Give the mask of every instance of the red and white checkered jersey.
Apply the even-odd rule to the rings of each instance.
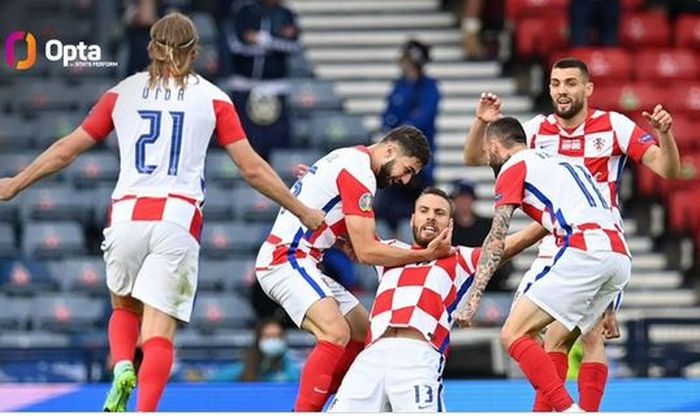
[[[495,206],[515,205],[553,234],[559,247],[571,247],[590,252],[611,251],[630,255],[617,216],[595,183],[588,169],[565,158],[554,156],[537,150],[527,149],[512,155],[502,167],[495,184]]]
[[[645,152],[653,145],[658,144],[657,139],[620,113],[589,109],[585,122],[574,129],[566,129],[559,124],[557,117],[553,113],[547,116],[539,115],[524,123],[528,147],[550,154],[558,155],[575,163],[586,167],[591,174],[600,192],[610,206],[614,209],[620,223],[622,225],[621,215],[619,211],[618,191],[625,163],[628,157],[639,164]],[[553,256],[557,249],[552,238],[547,237],[539,247],[539,254],[543,257]]]
[[[325,212],[325,222],[318,230],[312,231],[305,228],[297,217],[285,210],[281,209],[272,228],[271,233],[260,249],[256,262],[256,270],[264,270],[300,258],[309,258],[315,261],[320,261],[324,251],[334,245],[338,236],[348,235],[345,220],[345,215],[355,215],[374,218],[373,201],[376,190],[376,178],[371,168],[369,150],[363,146],[336,149],[313,164],[305,175],[294,184],[291,191],[302,202],[311,208],[320,209]]]
[[[379,339],[389,327],[412,328],[421,332],[429,343],[439,352],[444,353],[449,343],[450,330],[453,323],[453,315],[463,304],[466,299],[465,295],[471,286],[482,249],[459,246],[457,252],[450,257],[423,263],[416,263],[398,267],[376,267],[380,279],[376,297],[370,313],[370,344]],[[384,243],[411,250],[411,245],[393,239]]]
[[[98,101],[81,126],[96,140],[104,140],[112,130],[116,130],[120,157],[120,175],[112,197],[116,200],[128,195],[159,197],[175,194],[202,201],[204,197],[204,169],[206,152],[212,135],[215,131],[220,145],[224,146],[246,137],[231,100],[223,91],[200,76],[188,76],[185,89],[180,89],[173,84],[170,89],[148,89],[149,73],[141,72],[128,77],[105,93]]]
[[[141,72],[127,78],[102,95],[82,124],[82,128],[97,141],[105,140],[112,131],[116,129],[120,158],[120,171],[118,181],[112,195],[114,202],[110,222],[146,220],[165,220],[181,224],[198,239],[202,222],[200,206],[204,199],[204,171],[205,159],[211,136],[215,132],[220,145],[224,146],[247,138],[231,100],[223,91],[200,76],[188,76],[184,90],[178,87],[171,81],[166,86],[153,89],[148,88],[149,73]]]

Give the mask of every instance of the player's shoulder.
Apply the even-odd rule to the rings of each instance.
[[[524,127],[532,127],[541,125],[543,123],[547,122],[548,116],[544,114],[538,114],[533,117],[527,120],[522,123]]]
[[[148,73],[144,71],[135,73],[123,79],[109,90],[111,92],[121,93],[131,91],[140,90],[148,86]]]
[[[358,169],[362,169],[366,168],[371,170],[369,160],[370,160],[369,151],[365,146],[353,146],[349,147],[345,147],[334,150],[327,155],[326,158],[345,168]]]
[[[188,83],[188,87],[196,90],[205,98],[213,100],[229,102],[230,103],[232,102],[230,98],[223,90],[213,83],[202,76],[198,74],[196,75],[192,75],[190,80]]]
[[[590,118],[589,125],[594,123],[599,124],[597,123],[609,125],[609,129],[614,130],[617,128],[632,126],[637,124],[627,116],[621,113],[614,111],[610,111],[598,109],[593,109]]]

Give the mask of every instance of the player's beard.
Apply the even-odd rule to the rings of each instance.
[[[439,235],[443,231],[439,229],[436,223],[431,224],[437,229],[437,236],[430,238],[421,238],[420,228],[428,224],[426,223],[421,226],[413,225],[412,229],[414,241],[419,247],[425,248],[429,245],[431,241]]]
[[[577,115],[583,108],[584,102],[583,104],[583,99],[578,99],[574,97],[569,96],[571,102],[568,110],[564,111],[559,111],[557,100],[553,100],[553,105],[556,113],[560,118],[565,119],[570,119]]]
[[[391,160],[380,167],[380,169],[376,176],[377,176],[377,184],[378,188],[385,188],[391,185],[391,172],[393,167],[395,163],[395,160]]]

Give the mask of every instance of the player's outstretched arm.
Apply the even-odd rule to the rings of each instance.
[[[498,120],[501,116],[500,108],[501,104],[500,98],[496,94],[483,92],[479,100],[476,109],[476,117],[473,122],[467,135],[463,156],[464,162],[467,166],[479,166],[487,164],[486,154],[484,148],[484,135],[488,123]]]
[[[12,199],[23,190],[29,187],[41,179],[45,177],[60,171],[68,166],[82,153],[86,151],[93,146],[97,142],[81,127],[79,127],[71,133],[55,142],[24,169],[14,177],[0,179],[0,200],[6,201]]]
[[[642,114],[656,131],[657,135],[660,139],[659,146],[652,146],[643,154],[642,163],[658,175],[665,179],[672,179],[678,177],[681,169],[680,156],[672,131],[672,117],[660,104],[656,106],[651,114],[645,111]]]
[[[508,261],[549,234],[549,231],[536,222],[532,222],[531,224],[519,231],[506,237],[505,242],[505,249],[501,263],[502,264]]]
[[[226,146],[225,148],[230,157],[238,167],[244,179],[254,188],[298,217],[305,226],[313,230],[319,229],[325,218],[323,211],[311,209],[295,198],[281,179],[268,163],[257,154],[247,140],[239,140]]]
[[[376,225],[374,218],[365,217],[354,215],[346,215],[345,220],[349,236],[358,262],[364,264],[388,267],[401,266],[407,264],[433,260],[451,255],[455,252],[451,245],[452,227],[448,227],[424,249],[416,250],[408,250],[383,244],[375,238]]]
[[[455,317],[457,323],[461,326],[471,326],[474,317],[478,308],[480,300],[489,281],[501,263],[504,256],[506,244],[506,236],[515,207],[514,205],[505,205],[496,207],[492,223],[492,227],[484,242],[474,278],[474,282],[469,292],[469,298],[465,307],[459,310]]]

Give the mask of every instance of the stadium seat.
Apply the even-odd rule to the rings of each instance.
[[[218,40],[216,24],[211,14],[204,12],[197,12],[190,16],[197,30],[201,44],[215,44]]]
[[[109,78],[105,79],[94,78],[74,88],[77,94],[79,94],[80,110],[75,114],[82,118],[87,116],[89,110],[91,109],[101,96],[116,84],[113,80]]]
[[[530,17],[546,15],[568,15],[569,9],[569,0],[506,0],[505,9],[506,19],[512,22],[517,21],[525,17]]]
[[[271,225],[279,211],[279,206],[271,200],[250,187],[243,187],[234,190],[232,196],[233,200],[233,204],[241,219],[247,222],[265,222]]]
[[[231,159],[227,153],[219,150],[218,150],[208,152],[205,164],[205,177],[208,182],[216,183],[227,188],[244,181],[237,166]]]
[[[32,312],[32,306],[33,300],[21,297],[15,298],[0,295],[0,305],[3,305],[0,309],[0,333],[10,330],[25,330]]]
[[[557,56],[552,62],[565,56],[573,56],[586,62],[592,79],[596,86],[632,80],[633,68],[632,56],[628,51],[618,48],[576,48],[568,51]]]
[[[641,9],[645,6],[645,0],[622,0],[621,2],[622,10],[626,12],[637,11]]]
[[[230,277],[230,275],[237,272],[234,268],[234,260],[224,259],[207,259],[205,258],[200,260],[198,278],[198,290],[203,291],[220,291],[224,289],[224,281]]]
[[[94,328],[103,323],[104,313],[104,301],[96,299],[74,295],[69,296],[61,295],[49,295],[35,297],[33,309],[33,324],[35,329],[45,330],[59,332],[66,332],[79,333]]]
[[[693,235],[700,231],[700,212],[697,208],[700,203],[700,190],[686,190],[673,193],[668,197],[666,202],[669,215],[669,225],[671,230],[682,235]]]
[[[684,154],[690,151],[696,151],[700,150],[700,120],[696,120],[691,117],[686,116],[682,114],[676,115],[674,113],[673,120],[673,133],[680,152]]]
[[[696,55],[692,51],[686,50],[675,50],[653,51],[645,50],[638,53],[635,58],[636,79],[642,82],[655,82],[662,86],[667,86],[669,81],[693,81],[698,79],[698,64]]]
[[[108,222],[107,216],[111,206],[111,196],[113,192],[113,186],[101,186],[93,189],[85,189],[79,190],[77,195],[90,201],[93,209],[93,216],[92,221],[93,225],[100,229],[105,227]]]
[[[313,73],[312,68],[310,64],[306,58],[303,52],[296,52],[298,53],[291,54],[288,59],[289,73],[289,77],[294,78],[309,78],[313,77]]]
[[[81,255],[85,253],[85,241],[82,228],[76,223],[72,222],[56,222],[54,223],[26,223],[22,237],[22,250],[24,255],[40,259],[59,258]]]
[[[34,142],[39,150],[47,148],[57,140],[75,130],[81,124],[84,115],[73,112],[52,112],[42,114],[32,123],[36,125],[36,138]]]
[[[74,184],[79,187],[95,187],[101,185],[115,185],[119,174],[119,162],[116,154],[109,151],[93,151],[83,154],[70,165],[67,170],[67,175]]]
[[[68,348],[72,344],[69,336],[65,334],[58,334],[46,331],[36,331],[14,330],[12,331],[4,331],[0,332],[0,348],[18,349],[47,348]],[[33,377],[30,381],[36,381]]]
[[[1,203],[0,204],[0,221],[5,222],[12,224],[19,224],[20,218],[20,203],[19,198],[15,198],[15,199]]]
[[[9,259],[7,260],[0,260],[0,292],[13,295],[31,295],[40,292],[49,292],[58,290],[59,286],[54,281],[49,278],[49,274],[43,264],[34,260],[26,259]]]
[[[14,110],[22,113],[33,114],[37,112],[46,111],[76,110],[79,105],[79,100],[70,87],[61,81],[55,81],[41,80],[41,81],[25,84],[15,89],[16,98],[15,99]]]
[[[65,185],[60,186],[46,187],[38,187],[34,189],[29,189],[23,196],[21,200],[21,208],[22,218],[26,221],[61,221],[66,220],[73,221],[77,221],[83,224],[89,223],[92,219],[92,208],[91,201],[80,198],[76,198],[76,192],[71,186]]]
[[[516,27],[516,40],[517,44],[516,48],[517,54],[520,58],[535,58],[546,59],[553,54],[566,48],[568,41],[568,29],[569,23],[566,15],[555,15],[557,16],[537,17],[530,17],[522,19]]]
[[[232,358],[230,349],[242,349],[250,347],[255,341],[255,335],[252,330],[242,329],[219,329],[214,333],[203,333],[194,329],[185,329],[178,332],[175,341],[175,348],[196,348],[216,346],[217,347],[228,347],[225,349],[210,350],[211,358],[215,359],[218,353],[227,355],[224,359],[228,361]]]
[[[501,326],[509,314],[513,296],[509,293],[486,293],[481,300],[475,319],[479,326]]]
[[[667,102],[666,97],[666,90],[644,83],[623,83],[625,84],[600,86],[589,99],[591,107],[605,108],[606,110],[630,113],[653,110],[654,106],[659,103],[665,104]]]
[[[683,14],[678,17],[675,23],[675,45],[680,48],[691,48],[697,51],[700,51],[700,16],[689,14]]]
[[[662,181],[657,185],[660,189],[663,196],[667,198],[677,192],[688,190],[700,189],[700,153],[686,153],[681,155],[681,172],[679,178],[672,180],[668,180]]]
[[[337,112],[320,112],[314,114],[311,120],[310,133],[311,148],[320,149],[327,152],[337,148],[357,145],[362,144],[368,144],[369,140],[369,132],[364,128],[362,117],[355,115],[345,114]]]
[[[671,29],[665,14],[658,13],[629,13],[622,16],[620,20],[620,42],[622,46],[631,50],[643,50],[647,48],[660,47],[666,47],[670,45],[671,33]]]
[[[75,293],[84,293],[88,295],[103,296],[107,294],[105,263],[101,257],[81,257],[58,261],[47,262],[47,267],[52,278],[62,287],[63,291]]]
[[[14,230],[13,225],[9,223],[0,222],[0,258],[7,257],[15,257],[18,251],[17,247],[17,243]]]
[[[237,213],[232,198],[233,190],[222,187],[213,186],[206,189],[205,200],[203,211],[205,221],[230,221],[236,219]]]
[[[18,116],[9,116],[5,115],[0,126],[0,151],[29,149],[33,147],[34,139],[36,135],[35,126],[32,122],[26,120]]]
[[[682,83],[674,83],[670,88],[670,96],[674,98],[668,101],[668,107],[673,113],[674,117],[678,115],[684,115],[690,117],[697,117],[697,114],[700,114],[700,82],[692,83],[680,82]]]
[[[230,272],[223,281],[226,290],[236,292],[244,296],[248,296],[250,287],[256,284],[255,269],[255,257],[248,257],[250,258],[234,259],[231,266]]]
[[[203,332],[215,332],[222,329],[241,328],[247,328],[252,324],[255,318],[254,312],[248,301],[244,298],[234,294],[218,295],[209,295],[201,294],[196,300],[192,316],[192,326],[197,328]]]
[[[310,166],[323,156],[320,151],[311,149],[275,149],[272,154],[270,159],[270,163],[272,167],[282,179],[290,185],[296,181],[295,170],[299,164],[304,164]]]
[[[253,223],[204,223],[202,239],[202,254],[207,257],[216,258],[227,257],[232,255],[245,256],[255,255],[260,247],[262,243],[269,233],[270,223],[259,224]]]
[[[318,110],[340,110],[342,106],[340,98],[336,95],[331,81],[326,81],[310,79],[290,79],[290,88],[288,94],[288,102],[292,112],[302,115],[308,115]]]

